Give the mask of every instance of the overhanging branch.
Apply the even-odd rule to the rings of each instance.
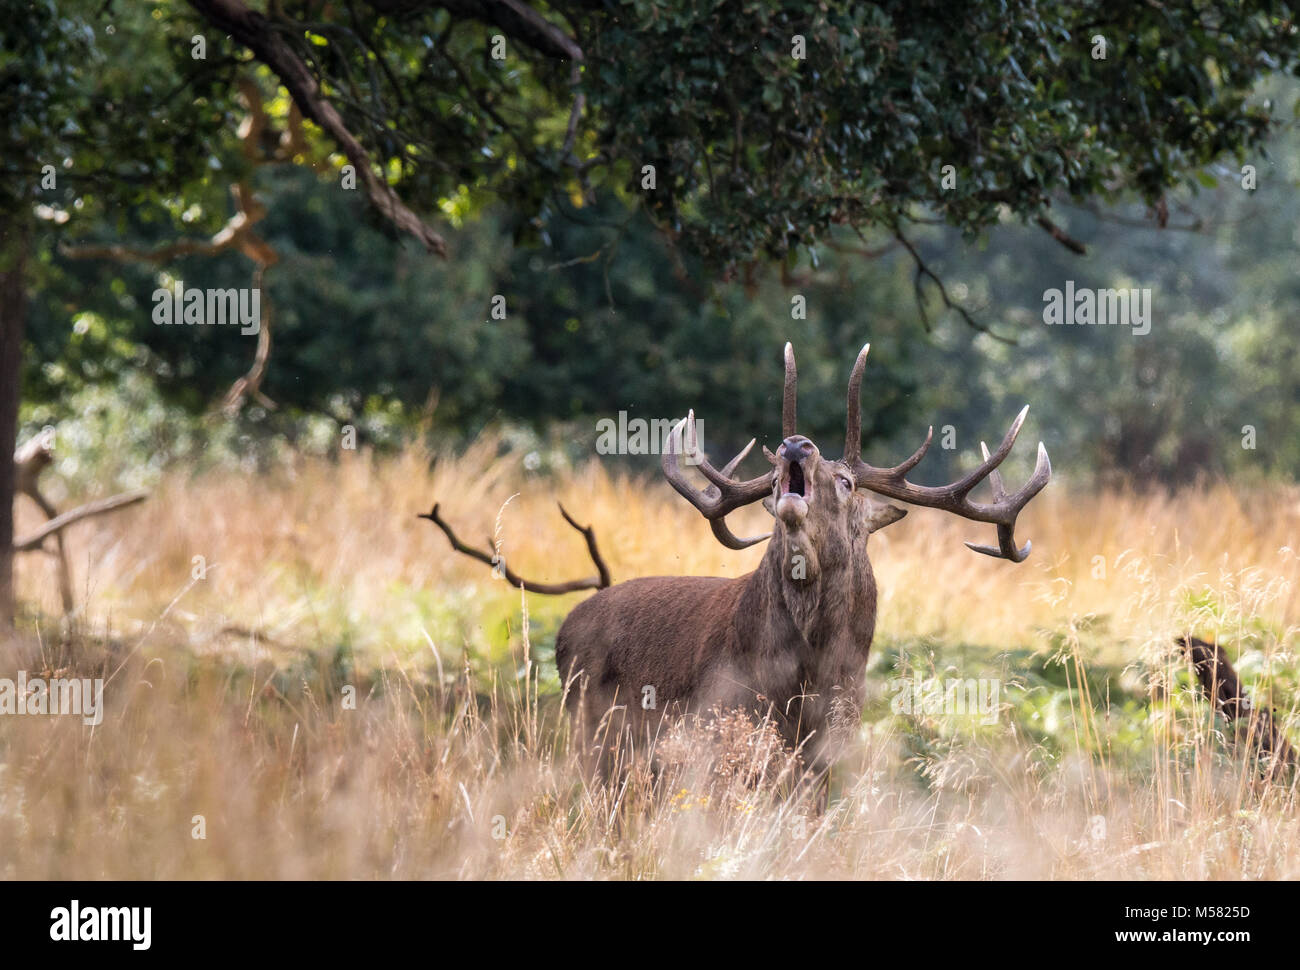
[[[317,80],[285,39],[272,29],[266,17],[250,9],[240,0],[190,0],[191,6],[207,21],[250,49],[256,57],[276,74],[304,115],[320,126],[337,144],[355,168],[371,202],[380,213],[399,230],[415,237],[429,250],[443,257],[447,255],[446,240],[403,203],[392,188],[378,174],[368,154],[357,138],[347,127],[340,113],[325,97]]]
[[[1078,255],[1087,255],[1086,245],[1073,238],[1043,213],[1036,216],[1036,223],[1064,247]]]
[[[446,10],[454,16],[478,21],[499,28],[504,35],[520,42],[549,57],[579,61],[584,59],[583,52],[575,39],[520,0],[371,0],[370,6],[381,13],[400,16],[438,8]]]
[[[915,267],[914,287],[918,309],[921,314],[923,324],[929,330],[929,319],[924,306],[924,294],[922,285],[925,279],[929,279],[937,290],[946,308],[958,313],[967,324],[974,329],[1004,343],[1014,345],[1017,341],[996,333],[978,320],[967,310],[951,298],[943,281],[926,263],[913,243],[903,235],[901,229],[895,228],[894,236],[913,259]]]
[[[264,217],[267,210],[255,199],[248,185],[241,183],[231,187],[236,201],[236,212],[221,230],[208,239],[181,239],[152,248],[136,247],[117,244],[99,246],[95,245],[61,246],[60,251],[68,257],[78,259],[108,259],[118,261],[141,261],[164,265],[184,256],[195,255],[215,255],[228,250],[236,250],[260,265],[272,265],[278,258],[273,249],[251,230]]]

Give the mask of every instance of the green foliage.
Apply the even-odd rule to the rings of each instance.
[[[759,259],[788,259],[827,243],[832,225],[895,229],[927,210],[971,236],[998,223],[1006,210],[1021,218],[1035,217],[1061,190],[1076,200],[1134,194],[1152,203],[1175,185],[1196,182],[1207,164],[1257,147],[1273,125],[1269,110],[1246,99],[1266,71],[1293,69],[1300,46],[1288,5],[1269,1],[1210,7],[1202,3],[1120,4],[1066,0],[985,0],[970,4],[720,0],[626,0],[612,4],[553,4],[551,32],[522,29],[494,5],[284,3],[271,6],[262,29],[285,42],[319,79],[346,122],[410,205],[426,211],[472,209],[486,198],[506,203],[517,239],[533,238],[548,209],[606,186],[624,191],[712,273]],[[228,82],[238,67],[233,60],[213,67]],[[656,188],[641,185],[646,165],[656,168]],[[505,59],[490,56],[496,36],[505,39]],[[943,187],[941,176],[952,165],[956,185]],[[580,93],[586,110],[570,115]],[[569,58],[581,47],[580,70]]]
[[[372,439],[385,440],[374,419],[390,402],[399,406],[398,425],[407,427],[432,402],[438,427],[468,434],[501,417],[540,427],[570,421],[578,454],[595,449],[595,421],[626,409],[630,417],[665,418],[696,408],[715,443],[740,443],[770,427],[779,405],[781,344],[794,338],[807,368],[801,408],[807,427],[831,439],[843,434],[843,383],[861,338],[853,280],[880,275],[870,264],[845,265],[842,276],[808,287],[808,320],[791,320],[791,294],[769,279],[752,295],[736,286],[712,295],[683,276],[667,245],[613,200],[548,224],[543,246],[514,248],[494,211],[464,225],[449,262],[434,261],[390,241],[358,219],[358,201],[346,192],[327,191],[301,171],[267,170],[260,183],[270,211],[261,232],[281,257],[264,279],[275,350],[264,390],[282,408],[281,416],[260,415],[267,427],[286,431],[307,413],[357,425]],[[164,274],[145,264],[56,259],[49,268],[49,285],[33,306],[32,339],[36,349],[27,372],[26,397],[41,406],[28,422],[76,418],[79,389],[141,369],[158,386],[167,405],[197,413],[208,407],[248,365],[256,340],[230,327],[159,327],[150,320],[154,290],[176,278],[193,287],[247,286],[247,267],[237,255],[183,257]],[[909,320],[873,327],[876,353],[889,363],[874,374],[867,432],[899,420],[910,383]],[[506,319],[493,319],[490,304],[495,294],[506,296]],[[902,282],[888,285],[905,308],[911,296]],[[139,237],[158,242],[153,223],[136,229]]]
[[[19,2],[7,0],[1,13],[5,27],[0,32],[0,147],[5,177],[0,182],[0,213],[35,201],[51,210],[117,219],[132,207],[182,190],[190,203],[225,191],[224,185],[209,178],[227,164],[217,149],[238,117],[219,72],[230,65],[192,59],[170,4],[107,4],[85,0]],[[53,189],[44,185],[44,165],[53,166],[58,181]]]
[[[487,56],[496,26],[419,4],[371,6],[282,4],[269,11],[407,202],[450,218],[452,255],[444,264],[400,244],[358,193],[292,166],[248,166],[234,133],[246,110],[233,97],[236,79],[253,80],[279,123],[289,107],[271,72],[219,37],[187,5],[73,3],[34,3],[0,48],[0,104],[5,105],[6,191],[45,207],[36,255],[24,394],[27,426],[77,419],[101,389],[144,375],[159,397],[142,415],[203,414],[250,365],[255,341],[228,328],[154,327],[149,315],[158,286],[247,287],[249,264],[236,253],[151,263],[68,260],[52,244],[114,241],[144,248],[216,231],[231,213],[230,183],[250,178],[269,214],[257,229],[281,257],[264,280],[274,348],[263,389],[280,410],[246,410],[239,434],[258,428],[304,442],[345,421],[372,441],[395,441],[429,414],[444,437],[465,438],[498,419],[561,433],[574,453],[591,453],[601,417],[666,418],[697,408],[713,456],[774,430],[781,344],[794,340],[801,362],[801,429],[836,451],[847,367],[863,340],[874,343],[864,404],[870,458],[890,462],[922,438],[926,423],[954,429],[956,449],[935,448],[923,471],[933,481],[964,464],[1027,402],[1063,476],[1118,473],[1174,483],[1207,472],[1295,475],[1300,466],[1293,334],[1286,309],[1297,297],[1287,254],[1294,245],[1297,143],[1276,138],[1274,167],[1261,154],[1275,102],[1249,93],[1263,71],[1294,66],[1295,33],[1274,5],[989,4],[633,3],[569,11],[586,56],[578,79],[586,107],[568,143],[573,78],[563,57],[511,34],[505,62]],[[1151,336],[1041,325],[1042,291],[1065,281],[1153,288],[1157,315]],[[906,251],[861,255],[890,241],[902,229],[960,302],[1018,344],[1009,348],[946,322],[926,334],[913,301],[918,282],[932,310],[935,293]],[[1209,225],[1205,235],[1148,232],[1094,218],[1090,199],[1138,195],[1175,212],[1195,206]],[[1051,199],[1054,218],[1092,249],[1085,261],[1018,223]],[[1241,156],[1260,167],[1260,189],[1243,193],[1223,159]],[[213,441],[191,420],[191,442],[153,440],[157,459]],[[58,190],[38,187],[45,158],[59,168]],[[751,262],[772,255],[784,260],[780,279]],[[194,34],[209,39],[208,60],[189,57]],[[657,189],[641,189],[642,165],[656,165]],[[307,126],[316,160],[333,147]],[[1244,426],[1257,428],[1258,448],[1242,448]],[[505,319],[489,314],[496,294],[506,297]],[[791,314],[794,296],[807,299],[807,319]],[[806,59],[792,57],[795,33],[806,40]]]
[[[655,164],[660,185],[643,197],[660,222],[715,267],[762,257],[780,258],[826,242],[831,224],[895,227],[919,210],[931,210],[970,236],[1000,222],[1004,206],[1020,218],[1032,217],[1060,190],[1074,199],[1132,191],[1151,202],[1215,159],[1257,146],[1269,128],[1268,111],[1245,102],[1262,71],[1295,64],[1297,43],[1289,6],[1258,2],[1213,8],[1199,3],[1149,5],[1032,1],[967,3],[743,2],[720,0],[665,3],[628,0],[611,13],[590,13],[582,24],[591,41],[584,82],[603,128],[600,145],[639,181],[640,165]],[[943,165],[953,165],[957,184],[946,190],[940,182]],[[1105,39],[1105,59],[1094,58],[1097,36]],[[805,40],[805,57],[797,58],[796,36]]]
[[[1300,406],[1295,363],[1300,347],[1292,320],[1299,293],[1294,271],[1295,227],[1300,221],[1300,134],[1291,126],[1248,162],[1257,169],[1258,188],[1244,190],[1239,168],[1217,167],[1218,188],[1171,195],[1170,228],[1156,229],[1149,213],[1134,205],[1104,210],[1063,206],[1056,216],[1075,238],[1087,241],[1089,253],[1083,259],[1036,232],[1007,224],[989,233],[987,246],[973,251],[952,231],[934,231],[920,240],[922,252],[951,288],[961,290],[995,330],[1015,337],[1015,347],[941,331],[926,371],[935,384],[949,387],[960,449],[972,448],[971,435],[995,435],[998,418],[1031,401],[1031,433],[1045,439],[1058,473],[1079,480],[1095,476],[1142,482],[1184,483],[1204,475],[1295,477],[1300,471]],[[1080,287],[1151,289],[1152,332],[1139,337],[1124,327],[1043,325],[1044,290],[1063,287],[1068,279]],[[1265,91],[1287,104],[1297,95],[1294,84]]]

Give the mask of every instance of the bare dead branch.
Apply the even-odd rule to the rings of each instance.
[[[552,584],[536,582],[522,578],[507,566],[503,557],[468,546],[458,538],[448,523],[441,517],[439,504],[435,503],[431,512],[417,517],[430,520],[443,531],[455,551],[498,569],[512,587],[521,587],[526,591],[549,595],[556,595],[588,589],[604,589],[612,584],[610,572],[598,549],[595,534],[592,526],[580,526],[558,502],[560,510],[566,522],[583,535],[590,555],[598,571],[598,576]]]
[[[17,450],[14,457],[15,465],[15,492],[29,497],[41,510],[48,520],[58,518],[57,508],[44,496],[39,487],[39,476],[53,462],[53,453],[48,439],[43,435],[37,435]],[[63,535],[60,531],[55,535],[56,547],[52,554],[57,562],[60,597],[65,616],[71,614],[75,608],[75,599]]]
[[[148,495],[147,490],[137,490],[89,503],[65,512],[50,520],[30,535],[14,541],[14,552],[26,552],[40,547],[46,538],[59,533],[69,526],[84,519],[109,513],[142,502]]]

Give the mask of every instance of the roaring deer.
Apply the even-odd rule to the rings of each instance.
[[[830,765],[841,742],[860,725],[863,675],[875,627],[878,594],[867,552],[868,535],[900,519],[906,511],[871,499],[869,493],[997,525],[998,545],[965,544],[976,552],[1021,563],[1032,546],[1016,547],[1013,530],[1018,513],[1048,482],[1051,472],[1047,451],[1040,442],[1034,474],[1019,492],[1007,494],[997,468],[1013,447],[1029,408],[1023,408],[992,455],[981,442],[982,464],[954,483],[936,487],[915,485],[905,478],[929,450],[934,428],[913,455],[893,468],[875,468],[860,458],[860,389],[870,344],[861,349],[848,382],[846,435],[841,459],[832,461],[796,429],[796,368],[792,347],[786,344],[781,444],[775,453],[762,449],[773,468],[754,479],[738,480],[731,476],[756,442],[752,441],[719,471],[699,453],[693,411],[673,429],[662,455],[662,470],[673,488],[700,511],[723,546],[739,550],[768,539],[772,540],[756,571],[735,579],[689,576],[639,578],[612,585],[590,528],[580,526],[560,507],[568,523],[583,533],[600,576],[558,584],[534,584],[505,569],[510,584],[546,594],[598,588],[597,594],[573,608],[557,634],[555,660],[567,690],[567,705],[590,752],[605,753],[619,731],[611,729],[610,713],[615,711],[622,730],[653,733],[664,714],[740,707],[774,719],[785,740],[818,771]],[[774,517],[772,533],[740,539],[726,525],[726,514],[761,501]],[[435,507],[427,517],[443,529],[456,550],[497,566],[500,560],[461,544]],[[687,481],[678,459],[686,453],[710,484],[702,491]],[[987,478],[992,488],[992,503],[971,501],[970,492]]]

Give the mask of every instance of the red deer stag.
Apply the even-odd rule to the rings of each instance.
[[[860,724],[863,674],[874,632],[878,596],[866,548],[869,534],[903,517],[905,511],[873,500],[867,492],[997,525],[998,546],[965,544],[976,552],[1021,563],[1032,546],[1016,547],[1013,530],[1018,513],[1050,480],[1050,461],[1040,442],[1034,474],[1018,493],[1007,494],[997,468],[1012,448],[1029,408],[1022,410],[993,454],[982,444],[983,463],[955,483],[937,487],[915,485],[905,478],[929,450],[934,428],[914,455],[893,468],[875,468],[860,458],[860,389],[870,344],[859,353],[848,384],[846,438],[840,460],[826,459],[812,441],[796,432],[796,370],[792,347],[786,344],[782,442],[775,455],[763,448],[772,470],[743,482],[731,476],[755,441],[719,471],[699,454],[693,412],[675,427],[663,452],[662,468],[670,484],[708,519],[716,539],[737,550],[771,538],[759,568],[737,579],[685,576],[638,578],[611,586],[592,533],[564,513],[566,520],[584,534],[601,576],[552,585],[531,583],[506,570],[511,585],[548,594],[598,588],[597,594],[576,606],[560,628],[556,643],[556,663],[568,689],[567,704],[590,753],[605,752],[619,733],[610,726],[612,710],[627,729],[653,734],[664,714],[740,707],[774,719],[786,741],[819,772],[830,764],[839,745]],[[725,524],[726,514],[761,500],[775,518],[769,535],[738,539]],[[492,564],[492,556],[462,545],[435,508],[427,517],[442,528],[456,550]],[[683,450],[695,461],[710,486],[699,490],[686,479],[678,460]],[[970,494],[986,478],[992,486],[992,503],[971,501]]]

